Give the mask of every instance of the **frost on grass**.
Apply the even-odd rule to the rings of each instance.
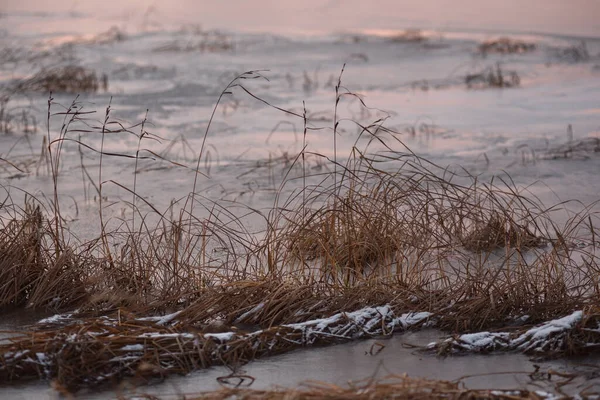
[[[488,353],[494,351],[520,351],[527,354],[554,355],[580,353],[590,349],[600,347],[600,315],[590,313],[586,315],[581,309],[569,315],[562,318],[549,321],[524,331],[515,333],[501,332],[481,332],[454,336],[439,342],[430,343],[427,348],[436,351],[441,354],[449,354],[465,352],[480,353]]]
[[[177,317],[181,312],[182,311],[178,311],[173,313],[162,316],[157,316],[138,318],[139,321],[149,321],[162,326],[167,325]]]

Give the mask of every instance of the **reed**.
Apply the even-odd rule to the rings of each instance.
[[[109,105],[101,121],[92,123],[77,101],[57,114],[51,97],[48,103],[48,126],[56,115],[64,120],[56,138],[48,127],[47,145],[55,194],[47,210],[41,201],[31,197],[21,209],[8,198],[1,204],[0,263],[0,306],[78,310],[57,326],[38,328],[0,344],[0,381],[46,377],[69,390],[137,375],[163,376],[218,364],[232,365],[306,345],[325,344],[416,328],[429,321],[447,332],[462,333],[503,328],[527,314],[529,324],[538,324],[577,310],[598,308],[600,267],[596,253],[598,217],[592,206],[571,214],[564,224],[554,223],[553,215],[568,204],[548,207],[504,176],[485,183],[463,170],[451,171],[414,154],[401,140],[401,135],[385,127],[385,117],[367,125],[338,116],[340,102],[361,98],[343,87],[339,76],[332,120],[333,158],[303,148],[299,153],[267,166],[283,170],[272,207],[266,211],[240,206],[244,213],[265,222],[259,235],[248,230],[243,219],[224,202],[210,201],[199,195],[209,124],[195,166],[182,165],[141,147],[152,134],[146,131],[146,121],[127,127],[112,118]],[[161,212],[138,193],[135,178],[132,187],[102,177],[101,160],[96,184],[102,218],[103,187],[114,185],[132,195],[130,205],[136,217],[111,229],[103,218],[98,238],[79,244],[62,219],[58,189],[62,147],[71,142],[104,158],[119,157],[139,160],[164,162],[195,173],[190,195]],[[224,98],[236,90],[303,123],[306,131],[313,128],[305,110],[300,113],[273,106],[244,86],[251,80],[264,78],[260,71],[251,71],[234,78],[220,95],[212,117]],[[135,154],[107,153],[103,144],[116,134],[134,135],[138,144]],[[339,155],[337,136],[343,124],[352,122],[360,130],[348,156]],[[103,138],[99,149],[86,145],[84,133]],[[307,158],[326,167],[312,174],[306,166]],[[427,316],[410,325],[403,317],[419,312]],[[240,332],[236,324],[252,325],[252,332]],[[216,324],[227,333],[210,336]]]

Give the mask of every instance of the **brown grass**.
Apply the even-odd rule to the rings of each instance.
[[[591,390],[580,392],[579,397],[563,396],[560,390],[549,392],[519,389],[509,390],[477,389],[470,389],[461,382],[416,378],[405,375],[389,375],[378,379],[372,378],[351,382],[346,386],[338,386],[330,383],[310,381],[305,383],[299,388],[284,388],[265,390],[261,390],[245,388],[226,388],[216,391],[192,395],[186,394],[184,399],[195,400],[240,399],[251,400],[257,399],[280,400],[320,399],[327,400],[349,399],[356,400],[397,400],[438,399],[443,400],[452,399],[511,400],[528,399],[535,400],[558,395],[562,399],[594,397],[598,393]],[[147,399],[159,399],[150,394]],[[143,394],[138,394],[136,398],[145,398]]]
[[[226,52],[234,50],[235,44],[232,37],[224,33],[214,30],[204,30],[199,28],[190,30],[192,32],[181,32],[186,34],[186,37],[169,42],[156,47],[153,51],[158,52],[192,52],[211,53]]]
[[[533,43],[530,43],[505,37],[501,37],[501,38],[485,41],[478,46],[478,52],[483,55],[494,54],[521,54],[531,52],[535,50],[537,46]]]
[[[340,157],[335,144],[333,159],[305,150],[287,159],[274,206],[265,213],[248,207],[243,210],[263,220],[265,229],[258,238],[247,230],[242,219],[225,205],[198,197],[202,147],[195,169],[153,154],[141,156],[142,140],[151,136],[142,123],[129,127],[112,119],[109,105],[100,124],[91,123],[87,113],[74,105],[54,115],[50,98],[48,116],[60,115],[64,123],[56,138],[48,128],[48,156],[55,192],[48,212],[33,198],[21,210],[8,200],[0,206],[2,212],[0,282],[0,306],[80,309],[75,318],[93,318],[47,331],[31,332],[0,346],[2,381],[46,376],[70,388],[92,384],[91,377],[105,376],[108,381],[139,373],[140,365],[154,365],[159,374],[187,371],[216,363],[231,364],[309,344],[332,342],[326,335],[317,342],[308,342],[305,334],[285,325],[351,312],[366,307],[387,307],[395,316],[412,311],[431,311],[439,327],[456,333],[504,327],[526,313],[533,325],[580,308],[597,306],[600,293],[597,242],[597,216],[592,205],[557,225],[551,217],[569,204],[563,203],[549,208],[506,178],[483,183],[465,171],[449,171],[413,154],[380,120],[362,128],[348,157]],[[140,144],[135,155],[110,153],[86,147],[101,155],[98,182],[94,184],[99,200],[101,229],[97,239],[79,244],[64,225],[57,192],[62,145],[70,141],[85,147],[85,138],[72,139],[73,133],[85,131],[104,137],[114,133],[136,135]],[[137,160],[152,158],[195,172],[191,196],[162,213],[136,193],[136,187],[102,179],[102,157],[129,157]],[[131,194],[134,217],[110,231],[102,213],[103,186],[115,185]],[[259,334],[235,333],[236,346],[223,346],[201,333],[217,322],[227,329],[236,324],[248,324],[264,330]],[[394,331],[380,318],[377,332],[353,322],[343,340]],[[333,133],[339,128],[338,104],[346,98],[361,99],[344,89],[339,80],[336,86]],[[143,344],[151,347],[129,363],[117,358],[124,346]],[[259,72],[252,71],[232,80],[223,93],[239,88],[269,106],[242,86],[245,80],[262,78]],[[141,321],[136,316],[158,315],[180,311],[163,324]],[[328,167],[313,175],[306,172],[306,155]],[[46,354],[53,363],[30,362],[24,352]],[[286,193],[282,188],[299,174],[301,189]],[[278,108],[287,115],[301,119],[307,131],[307,116]],[[142,334],[178,334],[152,339]],[[574,246],[584,240],[588,247]]]
[[[389,38],[389,42],[394,43],[422,43],[428,40],[421,30],[417,29],[408,29]]]
[[[520,78],[516,71],[503,71],[499,63],[494,67],[487,67],[481,71],[466,75],[464,80],[467,87],[473,89],[496,88],[508,88],[520,86]]]
[[[57,242],[47,220],[43,217],[39,207],[34,208],[28,206],[21,215],[7,219],[3,218],[0,222],[0,297],[0,308],[22,307],[59,309],[79,304],[86,299],[85,283],[87,274],[85,263],[85,253],[76,253],[62,246],[54,247]]]
[[[100,89],[106,91],[108,88],[108,78],[104,75],[99,76],[95,71],[81,66],[73,65],[68,65],[41,70],[31,77],[16,82],[14,90],[19,92],[68,93],[78,94],[89,92],[96,92]]]
[[[1,345],[2,355],[0,359],[0,381],[8,382],[38,378],[56,381],[62,387],[70,391],[83,387],[118,382],[126,376],[150,378],[161,378],[174,373],[184,374],[196,369],[205,368],[215,365],[224,365],[234,368],[256,358],[282,353],[299,347],[340,343],[355,339],[386,335],[420,325],[427,320],[423,318],[410,322],[402,322],[389,307],[363,309],[356,313],[338,313],[326,319],[310,320],[300,324],[283,324],[249,332],[237,329],[224,329],[227,333],[214,333],[214,326],[180,327],[181,323],[141,320],[125,312],[118,313],[116,319],[99,318],[87,319],[63,327],[22,334],[8,339]]]

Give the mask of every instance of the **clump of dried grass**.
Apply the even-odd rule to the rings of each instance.
[[[108,79],[106,75],[99,76],[95,71],[81,66],[73,65],[64,66],[47,69],[38,72],[31,77],[20,81],[15,84],[15,91],[24,92],[35,91],[33,92],[74,93],[97,92],[101,87],[104,91],[108,90]]]
[[[464,81],[468,88],[473,89],[496,88],[508,88],[520,86],[520,77],[516,71],[503,71],[499,63],[494,67],[487,67],[481,71],[466,75]]]
[[[492,215],[482,224],[475,224],[475,227],[466,236],[463,240],[465,248],[476,252],[493,250],[499,248],[515,248],[524,249],[540,247],[541,245],[547,243],[541,237],[537,236],[525,225],[519,225],[505,216],[496,215]]]
[[[598,306],[591,306],[584,311],[578,310],[562,318],[545,322],[535,326],[520,327],[509,332],[479,332],[471,334],[458,335],[430,344],[426,349],[433,350],[440,355],[448,355],[462,353],[488,353],[496,351],[518,351],[530,355],[549,357],[587,355],[595,350],[600,342],[600,331],[599,327],[600,317]]]
[[[235,47],[232,37],[224,33],[214,30],[210,30],[206,31],[202,30],[193,31],[193,35],[185,39],[179,39],[156,47],[153,51],[158,52],[190,52],[213,53],[225,52],[232,51]]]
[[[552,49],[554,57],[563,62],[571,63],[588,62],[592,58],[590,54],[585,41],[581,41],[580,43],[573,45],[565,47],[561,47]]]
[[[506,37],[501,37],[501,38],[485,41],[478,46],[478,52],[483,55],[494,54],[521,54],[531,52],[536,49],[536,44],[527,42],[521,40],[517,40]]]
[[[394,43],[422,43],[427,41],[428,39],[420,29],[408,29],[393,36],[388,39],[389,42]]]
[[[118,26],[113,26],[105,32],[102,32],[90,38],[86,38],[76,39],[70,43],[79,44],[89,45],[98,44],[111,44],[125,41],[127,38],[127,34],[120,29]]]
[[[600,137],[589,137],[579,140],[570,140],[569,142],[545,149],[542,153],[541,158],[554,160],[561,159],[568,159],[585,160],[600,152]]]
[[[0,223],[0,308],[21,307],[58,309],[79,304],[87,297],[85,281],[87,270],[83,253],[78,253],[67,247],[61,242],[48,222],[42,215],[39,207],[27,206],[22,215],[10,218],[1,218]]]
[[[36,133],[38,129],[37,126],[37,121],[31,110],[27,108],[15,107],[11,106],[11,95],[4,93],[0,93],[0,133],[7,134],[21,133],[25,134]]]

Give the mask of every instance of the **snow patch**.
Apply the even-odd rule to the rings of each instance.
[[[173,313],[162,316],[158,316],[148,317],[138,318],[139,321],[149,321],[154,322],[158,325],[165,325],[169,323],[178,316],[181,312],[182,311],[178,311]]]
[[[241,322],[249,316],[253,314],[257,313],[264,308],[264,302],[261,302],[250,310],[244,313],[235,320],[236,324],[237,323]]]

